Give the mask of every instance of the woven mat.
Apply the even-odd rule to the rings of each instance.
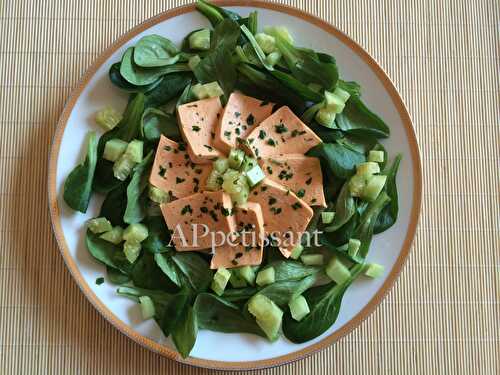
[[[413,0],[360,2],[353,0],[283,0],[289,4],[320,16],[340,28],[366,48],[381,64],[396,84],[412,115],[421,147],[424,172],[424,202],[420,225],[409,260],[398,282],[378,309],[360,327],[336,344],[307,359],[258,374],[385,373],[500,373],[499,333],[500,329],[500,202],[499,198],[500,136],[499,36],[500,7],[497,1],[438,0],[417,2]],[[47,157],[57,120],[71,89],[96,56],[120,35],[143,20],[186,1],[64,0],[6,0],[0,4],[0,374],[45,373],[117,373],[205,374],[209,371],[178,364],[150,352],[125,337],[104,320],[84,297],[66,269],[51,232],[47,207]]]

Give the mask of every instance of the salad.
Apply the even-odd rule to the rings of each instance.
[[[231,333],[251,333],[274,342],[282,334],[291,342],[302,343],[324,334],[336,321],[346,289],[359,277],[381,277],[385,272],[382,265],[366,262],[372,236],[386,230],[396,222],[398,211],[396,176],[401,158],[398,154],[389,165],[387,152],[379,140],[390,136],[389,126],[363,103],[359,83],[341,80],[334,56],[298,46],[287,28],[270,24],[259,30],[257,11],[245,17],[202,0],[197,1],[197,9],[207,17],[213,27],[190,31],[179,47],[161,35],[145,35],[109,69],[109,79],[118,89],[131,94],[123,114],[108,106],[98,112],[95,119],[105,132],[98,138],[95,132],[89,133],[86,159],[69,174],[64,185],[63,198],[70,208],[85,213],[93,194],[105,196],[99,215],[86,223],[86,247],[93,258],[107,267],[106,281],[118,285],[117,293],[139,303],[144,319],[154,319],[165,335],[170,337],[183,358],[191,353],[199,329]]]

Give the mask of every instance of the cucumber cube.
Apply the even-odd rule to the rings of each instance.
[[[231,272],[231,276],[229,280],[230,283],[233,288],[243,288],[247,286],[247,284],[245,280],[239,276],[239,274],[235,272]]]
[[[237,149],[231,149],[228,159],[229,165],[229,167],[235,169],[239,169],[242,164],[245,157],[245,154],[243,150]]]
[[[112,230],[112,226],[109,220],[108,220],[104,217],[97,217],[99,218],[95,218],[88,220],[87,225],[88,225],[88,229],[93,233],[97,234],[105,232]]]
[[[374,174],[379,173],[380,173],[380,168],[378,163],[374,162],[363,162],[365,163],[361,163],[356,166],[357,171],[356,174],[362,176],[368,177]]]
[[[189,37],[189,44],[191,49],[203,50],[207,50],[210,49],[210,30],[208,29],[203,29],[192,33]]]
[[[220,173],[224,173],[229,167],[229,162],[227,158],[219,158],[214,162],[213,166],[216,171]]]
[[[346,103],[350,97],[350,93],[338,87],[336,87],[333,93],[334,94],[342,100],[342,102]]]
[[[197,65],[198,65],[201,60],[201,58],[197,55],[193,55],[195,56],[191,56],[188,61],[188,65],[191,70],[194,70]]]
[[[220,267],[215,274],[212,281],[211,286],[212,290],[218,295],[220,296],[223,294],[229,280],[231,276],[231,272],[223,267]]]
[[[131,224],[124,230],[123,235],[123,239],[126,241],[139,243],[146,239],[148,236],[148,230],[146,226],[142,224],[138,223],[134,224]]]
[[[274,37],[270,35],[263,33],[257,33],[255,36],[257,43],[265,54],[269,54],[273,52],[276,48],[275,43],[276,45],[276,41]]]
[[[140,255],[141,247],[140,243],[133,241],[125,241],[123,248],[125,255],[127,259],[130,263],[134,263],[139,256]]]
[[[352,257],[356,256],[358,252],[361,245],[361,241],[358,239],[350,238],[348,244],[347,249],[348,255]]]
[[[221,187],[223,180],[221,173],[219,172],[215,169],[213,169],[207,178],[205,186],[206,189],[210,191],[217,191],[221,189]]]
[[[304,249],[304,247],[300,244],[296,244],[298,245],[295,245],[291,252],[290,258],[297,260],[301,255]]]
[[[103,129],[108,131],[112,129],[118,125],[122,118],[122,115],[115,110],[115,109],[110,106],[106,106],[97,112],[95,118],[96,123],[102,127]]]
[[[310,310],[306,299],[301,295],[291,300],[288,305],[290,309],[291,315],[294,320],[299,321],[303,319],[308,313],[309,315]]]
[[[323,265],[324,263],[324,258],[323,254],[305,254],[307,255],[302,255],[300,258],[303,264],[312,266],[316,266]]]
[[[122,140],[118,139],[112,139],[106,142],[103,154],[103,158],[109,161],[115,162],[116,161],[123,155],[127,148],[128,144],[128,143]]]
[[[246,281],[249,285],[253,285],[255,284],[256,274],[254,270],[251,266],[245,266],[235,269],[235,271],[239,276],[241,278]]]
[[[205,86],[199,83],[197,83],[191,87],[191,91],[196,98],[200,100],[203,99],[208,98],[208,94],[206,91]]]
[[[336,284],[341,284],[348,280],[352,276],[349,270],[338,258],[333,256],[326,267],[325,271],[328,277],[330,277]]]
[[[335,216],[335,212],[329,211],[323,211],[321,214],[321,219],[323,224],[329,224],[333,222]]]
[[[165,203],[169,201],[169,194],[166,192],[152,185],[149,185],[148,196],[150,200],[156,203],[160,204]]]
[[[335,94],[328,91],[325,91],[324,95],[325,95],[326,106],[327,110],[331,111],[338,114],[342,112],[345,106],[345,102],[338,96]]]
[[[275,37],[279,37],[285,40],[287,43],[292,44],[294,43],[294,40],[292,36],[287,28],[283,26],[275,26],[273,27],[266,27],[264,30],[266,34],[271,35]]]
[[[319,124],[329,128],[336,128],[335,121],[336,113],[333,111],[325,107],[323,107],[316,113],[315,118],[316,120]]]
[[[384,187],[388,176],[382,175],[375,175],[370,178],[367,183],[362,192],[361,197],[363,199],[371,202],[375,201],[378,196]]]
[[[152,300],[149,296],[141,296],[140,298],[139,296],[139,301],[141,309],[142,316],[144,320],[147,320],[153,318],[155,314],[155,309],[154,304]]]
[[[241,167],[240,168],[241,171],[246,172],[253,168],[253,167],[258,165],[258,164],[256,159],[251,157],[245,156],[245,158]]]
[[[384,273],[384,266],[380,265],[381,264],[372,263],[367,266],[365,273],[365,275],[370,277],[372,278],[376,278],[381,277]]]
[[[136,163],[140,163],[142,161],[143,157],[143,142],[139,140],[132,140],[128,145],[126,150],[124,154],[125,157]]]
[[[261,287],[267,285],[271,284],[275,282],[275,271],[273,267],[268,267],[263,270],[259,272],[258,273],[256,279],[256,284]]]
[[[351,196],[356,197],[360,197],[366,185],[366,178],[363,176],[357,175],[353,175],[349,181],[349,191]]]
[[[250,189],[248,185],[246,177],[241,174],[240,172],[233,169],[228,169],[222,177],[223,181],[222,186],[223,190],[230,195],[233,202],[237,204],[242,204],[247,201]]]
[[[265,59],[267,64],[268,64],[272,66],[276,65],[280,60],[282,56],[281,52],[277,51],[273,51],[275,52],[272,52],[268,55],[267,55]]]
[[[283,312],[274,302],[267,297],[261,294],[257,294],[251,298],[248,303],[248,310],[256,319],[257,323],[267,336],[269,340],[274,341],[279,337],[279,330],[282,322]]]
[[[222,95],[224,95],[224,93],[218,82],[214,81],[214,82],[207,83],[203,85],[208,97],[212,98],[213,97],[218,97]]]
[[[250,186],[251,187],[255,186],[265,178],[265,175],[260,166],[256,165],[245,173]]]
[[[370,162],[384,163],[384,152],[379,150],[371,150],[370,152],[369,150],[368,161]]]
[[[114,177],[122,181],[124,181],[127,179],[136,163],[131,160],[124,155],[126,154],[124,154],[114,163],[113,167],[113,171]]]
[[[104,233],[100,235],[100,238],[104,240],[112,243],[116,245],[117,245],[123,241],[123,230],[124,229],[119,226],[114,226],[110,231],[104,232]]]

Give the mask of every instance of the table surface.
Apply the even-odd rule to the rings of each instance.
[[[499,198],[500,136],[499,32],[500,8],[498,1],[416,1],[282,0],[287,3],[323,18],[345,32],[364,47],[382,66],[395,83],[413,118],[422,154],[424,180],[422,216],[411,254],[398,282],[375,312],[358,328],[334,345],[306,359],[282,367],[256,372],[260,374],[381,373],[500,373],[500,308],[500,202]],[[71,0],[57,1],[10,0],[0,3],[0,325],[0,374],[42,373],[118,373],[206,374],[212,371],[181,365],[150,352],[125,337],[103,319],[85,298],[67,271],[52,234],[47,207],[47,163],[49,149],[58,118],[71,89],[96,57],[120,35],[143,20],[188,1]]]

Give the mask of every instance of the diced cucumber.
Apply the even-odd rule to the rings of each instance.
[[[230,168],[226,171],[222,177],[223,179],[222,187],[224,191],[230,195],[233,202],[237,204],[242,204],[247,201],[250,190],[247,181],[246,177],[241,174],[240,172]]]
[[[112,226],[109,220],[108,220],[104,217],[97,217],[99,218],[95,218],[88,220],[87,225],[88,225],[88,229],[93,233],[97,234],[106,232],[112,230]]]
[[[300,260],[301,258],[302,263],[306,265],[315,266],[323,265],[324,263],[324,258],[323,254],[304,254],[306,255],[301,255]]]
[[[309,89],[311,89],[313,91],[318,92],[322,91],[322,86],[319,84],[312,82],[307,85]]]
[[[325,271],[328,276],[335,282],[338,284],[341,284],[346,281],[352,276],[348,268],[335,256],[333,256],[327,265]]]
[[[369,263],[365,271],[365,275],[370,277],[372,278],[376,278],[381,277],[384,273],[384,266],[379,264],[373,263],[370,264]]]
[[[322,212],[321,213],[321,219],[323,224],[329,224],[333,222],[335,216],[335,212],[331,211],[324,211]]]
[[[205,186],[206,189],[212,191],[217,191],[221,189],[223,178],[222,179],[222,174],[215,169],[213,169],[207,178]]]
[[[201,60],[201,59],[198,55],[194,55],[190,57],[188,61],[188,65],[191,70],[194,70],[197,65],[198,65]]]
[[[220,296],[223,294],[229,280],[231,276],[231,272],[223,267],[219,267],[217,271],[214,276],[211,284],[211,288],[216,294]]]
[[[123,230],[120,226],[116,226],[111,229],[111,230],[107,231],[100,235],[100,238],[104,240],[112,243],[116,245],[122,242],[123,240]]]
[[[229,167],[235,169],[239,169],[242,164],[245,157],[245,153],[243,150],[237,149],[231,149],[228,158],[229,163]]]
[[[348,242],[347,251],[349,256],[353,257],[356,256],[358,252],[361,245],[361,241],[358,239],[350,238]]]
[[[368,161],[371,162],[383,163],[384,161],[384,152],[380,150],[370,150],[369,153],[368,157]]]
[[[257,273],[256,282],[257,286],[263,286],[271,284],[275,282],[275,272],[274,267],[268,267],[263,270]]]
[[[122,119],[122,115],[115,110],[115,109],[110,106],[106,106],[97,112],[95,118],[96,123],[104,129],[106,130],[110,130],[117,126]]]
[[[207,50],[210,49],[210,30],[205,28],[205,29],[200,30],[193,33],[189,36],[189,44],[191,49],[203,50]]]
[[[345,106],[345,103],[340,97],[333,93],[328,91],[324,92],[325,97],[326,107],[328,110],[338,114],[342,112]]]
[[[132,140],[128,145],[126,150],[124,154],[124,158],[125,157],[132,161],[136,163],[140,163],[142,161],[143,157],[143,147],[144,145],[142,141],[138,140]]]
[[[136,224],[131,224],[124,230],[123,235],[123,239],[126,241],[134,242],[139,243],[145,240],[148,236],[148,230],[146,226],[142,224],[138,223],[134,223]]]
[[[254,270],[251,266],[245,266],[235,269],[235,273],[236,271],[240,277],[244,280],[250,285],[254,285],[255,284],[256,274]]]
[[[231,272],[231,276],[229,280],[230,283],[233,288],[243,288],[247,286],[247,282],[236,273],[235,272]]]
[[[268,55],[267,55],[265,59],[267,64],[268,64],[272,66],[276,65],[280,60],[282,56],[281,52],[277,51],[273,51],[275,52],[272,52]]]
[[[250,187],[252,187],[256,185],[265,178],[265,175],[259,165],[255,165],[255,166],[246,172],[246,176],[249,183]]]
[[[213,97],[218,97],[222,95],[224,95],[224,93],[222,89],[217,81],[212,81],[214,82],[207,83],[203,85],[206,93],[208,97],[212,98]]]
[[[334,91],[333,93],[337,96],[345,103],[347,102],[350,97],[350,93],[342,89],[337,86]]]
[[[289,305],[291,315],[294,320],[299,321],[303,319],[310,311],[307,301],[302,295],[299,296],[295,298],[294,298],[290,301],[288,305]]]
[[[335,123],[336,113],[330,110],[326,107],[322,107],[324,108],[319,109],[315,116],[316,121],[321,125],[322,125],[329,128],[336,128]]]
[[[118,139],[112,139],[106,142],[103,154],[103,158],[110,161],[114,162],[118,160],[124,153],[127,149],[128,143],[122,140]]]
[[[357,171],[356,174],[362,176],[368,177],[374,174],[379,173],[380,173],[380,168],[378,163],[374,162],[363,162],[365,163],[361,163],[356,166]]]
[[[360,197],[366,184],[366,178],[363,176],[357,175],[353,175],[349,181],[349,191],[351,196],[356,197]]]
[[[122,181],[126,180],[127,179],[136,163],[125,156],[125,152],[114,164],[113,167],[113,171],[114,177]]]
[[[196,98],[200,100],[203,99],[208,98],[208,94],[204,85],[197,83],[191,87],[191,91]]]
[[[248,156],[245,156],[245,158],[240,169],[241,171],[246,172],[248,171],[258,164],[256,159]]]
[[[214,162],[213,167],[216,171],[222,174],[223,173],[229,168],[229,162],[227,158],[219,158]]]
[[[361,197],[363,199],[371,202],[375,201],[378,196],[384,187],[388,176],[382,175],[376,175],[369,178],[367,183],[362,192]]]
[[[133,241],[125,241],[123,248],[125,255],[127,259],[130,263],[134,263],[137,258],[139,257],[141,249],[141,244],[137,242]]]
[[[292,250],[291,253],[290,258],[297,260],[301,255],[304,249],[304,248],[301,244],[297,244]]]
[[[262,50],[265,54],[269,54],[273,52],[276,48],[276,41],[274,37],[270,35],[263,33],[258,33],[254,36],[258,44],[261,48]]]
[[[274,302],[267,297],[261,294],[256,294],[248,301],[248,310],[256,319],[257,323],[265,333],[269,340],[273,341],[277,339],[279,335],[279,330],[282,322],[283,312]]]
[[[156,203],[160,204],[165,203],[169,201],[169,194],[166,192],[152,185],[149,185],[148,196],[150,200]]]
[[[141,311],[143,319],[146,320],[153,318],[155,315],[155,309],[154,304],[152,300],[149,296],[142,296],[140,297],[139,298],[139,302],[141,307]]]
[[[293,45],[294,41],[294,40],[292,36],[286,27],[282,26],[275,26],[273,27],[266,27],[264,30],[265,33],[273,36],[276,37],[278,36],[282,38],[287,42]]]
[[[245,184],[241,186],[241,191],[237,193],[230,194],[232,202],[237,205],[241,205],[247,202],[249,196],[250,190],[249,185]]]

